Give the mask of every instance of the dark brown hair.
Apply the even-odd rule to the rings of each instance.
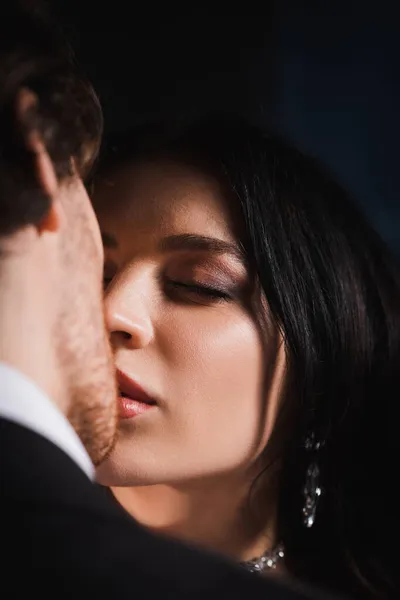
[[[13,0],[0,7],[0,235],[6,235],[27,224],[38,222],[48,209],[48,200],[36,183],[31,152],[27,150],[21,125],[16,118],[15,103],[17,92],[26,87],[36,94],[38,103],[28,116],[28,121],[24,126],[37,130],[41,135],[54,165],[57,176],[62,180],[72,175],[72,158],[78,174],[85,178],[97,154],[102,131],[102,113],[97,97],[88,81],[80,73],[71,51],[60,30],[45,10],[38,10]]]

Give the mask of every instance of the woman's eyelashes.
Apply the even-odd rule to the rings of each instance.
[[[232,294],[222,289],[209,285],[202,284],[194,281],[192,282],[181,281],[172,279],[165,279],[165,288],[168,295],[177,296],[189,296],[187,297],[197,296],[203,300],[216,301],[228,301],[233,299]]]
[[[233,281],[232,278],[217,272],[213,276],[202,268],[188,269],[186,268],[180,269],[173,267],[174,273],[168,273],[169,269],[167,270],[161,269],[156,275],[156,285],[158,289],[157,296],[161,292],[168,300],[176,302],[207,304],[233,301],[240,298],[242,283]],[[117,269],[106,267],[104,271],[103,278],[103,288],[105,293],[117,275],[119,274]],[[143,285],[143,281],[140,277],[136,284],[133,280],[128,283],[128,286]]]

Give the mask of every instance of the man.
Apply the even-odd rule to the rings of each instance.
[[[1,565],[1,582],[5,597],[24,597],[23,590],[55,597],[152,597],[157,594],[178,599],[204,597],[296,599],[312,597],[247,573],[201,553],[150,535],[128,518],[93,486],[94,465],[102,461],[112,447],[116,420],[115,387],[111,356],[102,314],[102,249],[98,226],[83,182],[95,158],[101,134],[101,111],[92,89],[79,75],[58,34],[44,19],[18,10],[14,6],[3,8],[0,27],[0,468],[0,531],[5,556]]]

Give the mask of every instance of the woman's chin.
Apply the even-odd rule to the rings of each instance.
[[[127,466],[116,460],[116,458],[112,455],[96,468],[96,480],[100,485],[108,487],[122,487],[154,485],[158,483],[158,479],[151,477],[146,469],[142,469],[135,465]]]

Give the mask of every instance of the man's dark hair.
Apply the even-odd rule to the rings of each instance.
[[[79,72],[71,50],[59,29],[45,10],[38,10],[37,4],[22,3],[14,1],[0,9],[0,235],[9,234],[25,225],[38,223],[48,208],[49,199],[40,188],[36,180],[32,153],[28,149],[25,142],[26,128],[37,131],[41,136],[54,165],[57,177],[61,180],[72,176],[72,162],[79,176],[85,177],[92,165],[97,153],[102,131],[102,113],[97,97],[88,81]],[[23,87],[29,89],[37,96],[38,102],[29,112],[23,125],[19,122],[16,112],[16,96]]]

